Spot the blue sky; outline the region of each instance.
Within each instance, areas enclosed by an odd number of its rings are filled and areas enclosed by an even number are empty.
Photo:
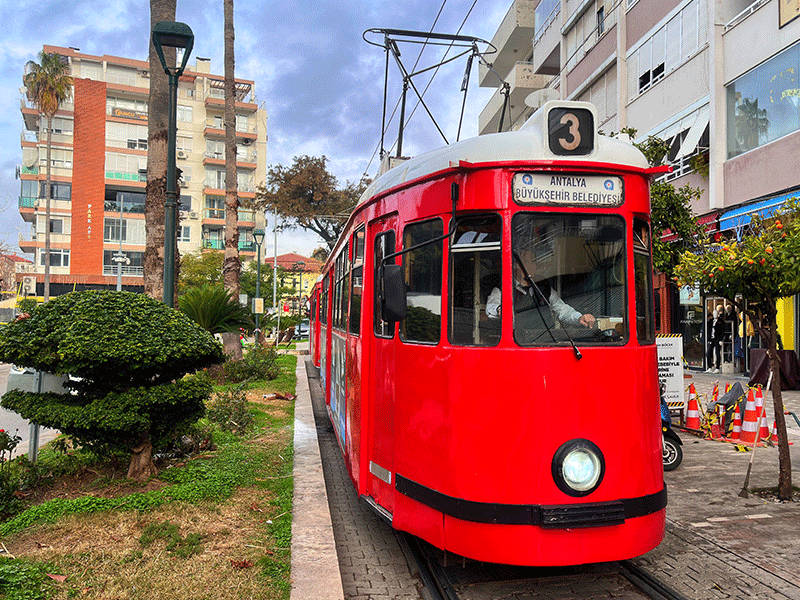
[[[358,180],[364,172],[373,178],[378,165],[374,152],[379,142],[382,105],[384,56],[382,50],[363,41],[362,34],[368,28],[387,28],[457,33],[490,40],[511,4],[511,0],[340,0],[336,2],[285,0],[234,0],[236,76],[254,81],[257,100],[268,113],[267,164],[289,165],[295,155],[328,156],[330,169],[342,183]],[[146,60],[149,35],[149,2],[141,0],[65,1],[2,0],[4,33],[0,43],[0,240],[17,252],[18,233],[30,237],[30,226],[20,219],[18,209],[19,183],[15,178],[15,167],[21,163],[20,134],[23,126],[20,113],[21,81],[25,61],[36,59],[44,44],[79,48],[81,52],[97,55],[108,54]],[[176,18],[192,27],[196,37],[190,65],[197,56],[210,58],[212,72],[223,72],[223,0],[178,0]],[[459,90],[465,63],[457,61],[438,73],[424,98],[450,140],[455,138],[461,101]],[[414,115],[404,138],[404,155],[414,155],[440,146],[443,141],[421,107]],[[477,86],[477,67],[473,69],[461,138],[477,135],[477,116],[493,91]],[[294,251],[307,255],[322,243],[317,237],[297,231],[279,236],[278,253]],[[445,50],[440,47],[427,47],[419,66],[434,62]],[[389,65],[395,83],[389,91],[390,109],[400,94],[396,67]],[[409,69],[419,51],[419,46],[400,47]],[[395,141],[398,132],[395,120],[387,133],[387,148]]]

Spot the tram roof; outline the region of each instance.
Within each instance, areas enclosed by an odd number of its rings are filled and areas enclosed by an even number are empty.
[[[402,184],[458,166],[462,161],[477,166],[485,166],[489,163],[549,162],[554,161],[573,163],[596,163],[615,164],[636,169],[648,169],[649,165],[643,154],[629,142],[601,135],[595,135],[595,144],[591,153],[584,155],[559,156],[550,151],[547,142],[545,119],[546,112],[543,108],[532,116],[520,130],[474,137],[422,154],[401,163],[380,176],[366,189],[360,200],[359,205],[379,194]],[[576,102],[561,104],[591,105]]]

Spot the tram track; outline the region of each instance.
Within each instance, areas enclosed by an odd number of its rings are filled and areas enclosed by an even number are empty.
[[[554,599],[565,597],[565,592],[587,599],[612,597],[629,600],[688,600],[685,596],[672,589],[650,573],[629,561],[622,561],[575,567],[553,568],[533,568],[486,564],[445,553],[408,534],[400,533],[398,538],[412,568],[417,571],[424,587],[427,600],[487,600],[500,597],[505,599],[528,598]]]

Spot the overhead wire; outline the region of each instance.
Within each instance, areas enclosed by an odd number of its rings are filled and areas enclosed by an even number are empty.
[[[388,129],[391,122],[392,122],[401,102],[401,98],[398,97],[398,99],[388,121],[382,124],[383,130],[381,136],[381,140]],[[370,167],[377,153],[382,149],[380,143],[378,143],[374,151],[362,176],[362,180],[367,178]],[[448,0],[443,0],[432,25],[428,31],[432,33],[439,19]],[[421,48],[411,70],[414,71],[420,60],[428,41],[427,38]],[[395,141],[390,149],[397,143],[397,139]]]

